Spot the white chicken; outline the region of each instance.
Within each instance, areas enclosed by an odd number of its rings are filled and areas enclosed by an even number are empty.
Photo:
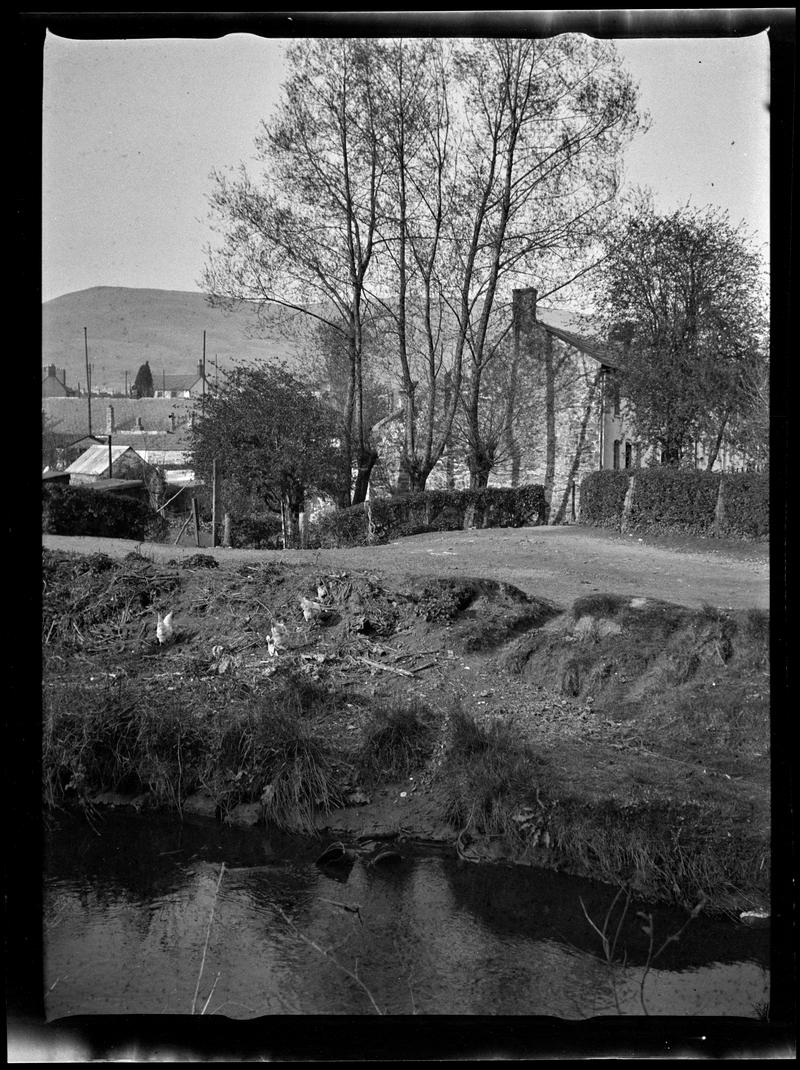
[[[320,600],[325,600],[328,596],[328,589],[323,580],[319,579],[317,587],[317,595]]]
[[[319,603],[305,597],[301,597],[300,604],[305,620],[309,622],[319,619],[322,614],[326,612],[326,607]]]
[[[160,644],[166,644],[174,638],[173,611],[171,610],[163,617],[159,610],[156,631],[157,637]]]
[[[287,644],[287,628],[284,622],[280,621],[273,622],[270,635],[268,638],[268,649],[271,657],[279,651],[286,648]]]

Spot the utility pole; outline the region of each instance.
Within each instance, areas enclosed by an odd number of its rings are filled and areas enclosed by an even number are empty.
[[[217,461],[215,457],[212,461],[212,522],[211,545],[214,549],[217,545],[217,526],[218,506],[217,495],[218,491],[217,478]]]
[[[204,417],[205,413],[205,386],[206,364],[206,332],[204,329],[203,334],[203,346],[202,369],[202,389],[201,412]]]
[[[88,355],[88,337],[87,328],[84,326],[85,359],[87,383],[88,413],[88,433],[91,437],[92,431],[91,396],[91,376]]]
[[[124,374],[125,376],[125,388],[124,393],[127,398],[128,394],[128,373],[126,370]]]

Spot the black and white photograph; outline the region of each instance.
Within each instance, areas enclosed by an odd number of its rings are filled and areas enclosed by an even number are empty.
[[[21,14],[30,65],[39,62],[40,126],[30,131],[42,177],[24,280],[41,315],[41,734],[30,698],[24,712],[31,759],[6,759],[33,802],[42,850],[10,864],[28,872],[36,936],[25,947],[40,1005],[26,1016],[9,1011],[8,1061],[204,1061],[215,1043],[229,1061],[385,1061],[551,1058],[794,1058],[796,1017],[791,942],[791,734],[776,725],[785,687],[785,409],[793,148],[794,9],[603,11]]]

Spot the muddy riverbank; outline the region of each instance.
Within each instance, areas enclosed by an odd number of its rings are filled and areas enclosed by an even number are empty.
[[[180,555],[166,562],[133,553],[120,558],[44,551],[44,793],[48,806],[81,805],[90,821],[94,808],[135,798],[137,806],[204,812],[226,822],[265,822],[339,838],[408,837],[443,843],[468,862],[512,860],[625,885],[648,898],[732,913],[766,907],[769,893],[769,709],[768,616],[760,609],[691,608],[645,595],[593,592],[566,605],[495,578],[390,573],[285,560],[217,563],[210,555]],[[163,646],[156,638],[157,611],[174,613],[174,634]],[[304,616],[301,598],[322,607]]]

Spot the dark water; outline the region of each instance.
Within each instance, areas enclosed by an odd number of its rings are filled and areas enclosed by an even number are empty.
[[[326,841],[299,841],[251,830],[227,830],[211,822],[179,823],[166,819],[110,813],[93,832],[83,821],[63,820],[49,833],[45,890],[45,997],[48,1020],[75,1014],[190,1014],[197,994],[196,1010],[242,1018],[268,1014],[370,1014],[377,1008],[388,1014],[535,1014],[574,1019],[613,1013],[642,1014],[641,987],[648,945],[633,903],[619,934],[618,949],[628,962],[612,974],[580,903],[600,927],[614,893],[602,885],[524,867],[464,865],[447,853],[415,852],[402,845],[402,862],[370,867],[364,857],[342,872],[313,864]],[[644,979],[644,1001],[650,1015],[731,1015],[753,1017],[769,998],[768,931],[700,917],[659,959]],[[657,947],[686,920],[683,913],[658,906],[653,909]],[[222,862],[226,867],[216,895]]]

